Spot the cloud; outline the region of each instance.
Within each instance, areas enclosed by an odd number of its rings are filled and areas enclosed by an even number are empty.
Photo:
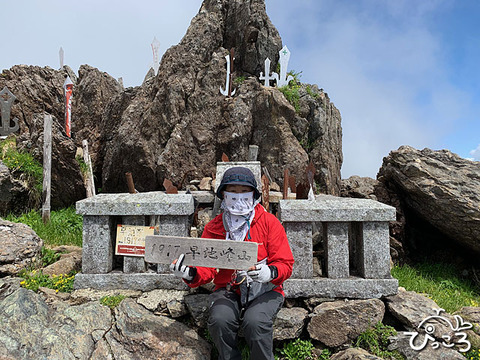
[[[413,2],[400,2],[394,6],[389,2],[375,1],[341,2],[326,0],[315,8],[312,2],[308,2],[310,9],[301,17],[281,17],[272,20],[279,30],[283,40],[292,52],[290,68],[303,71],[302,81],[317,84],[326,91],[342,115],[344,161],[342,171],[343,179],[352,175],[376,177],[384,156],[404,144],[419,148],[433,147],[443,135],[451,129],[456,119],[462,115],[462,106],[465,102],[465,94],[450,84],[443,59],[441,39],[429,28],[425,18],[439,11],[440,1],[429,1],[416,6]],[[300,9],[294,8],[291,12],[296,13]]]
[[[473,155],[473,160],[480,161],[480,143],[477,148],[473,150],[472,149],[469,153],[472,157]]]

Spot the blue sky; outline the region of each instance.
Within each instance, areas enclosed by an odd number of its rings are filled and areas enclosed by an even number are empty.
[[[302,73],[300,81],[317,85],[325,90],[342,115],[344,165],[341,170],[343,179],[352,175],[376,177],[384,156],[404,144],[417,148],[448,149],[463,157],[480,160],[480,70],[480,29],[478,25],[480,2],[475,0],[354,0],[266,0],[267,12],[291,52],[289,68]],[[58,51],[61,45],[65,52],[65,62],[76,72],[81,64],[89,64],[117,78],[122,76],[125,86],[140,85],[152,61],[151,43],[154,36],[161,42],[160,54],[180,41],[201,5],[201,0],[139,0],[134,3],[124,0],[113,2],[90,0],[71,2],[56,0],[37,1],[31,0],[2,1],[2,6],[4,34],[1,44],[0,70],[19,64],[59,67]]]

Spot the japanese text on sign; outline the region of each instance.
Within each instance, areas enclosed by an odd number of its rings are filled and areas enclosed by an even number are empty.
[[[253,242],[240,242],[225,240],[180,237],[158,236],[147,236],[145,243],[145,261],[153,263],[157,263],[170,264],[174,260],[178,258],[181,253],[185,254],[185,265],[203,266],[230,269],[246,269],[257,262],[257,244]]]
[[[143,226],[125,225],[118,225],[117,230],[115,253],[116,255],[137,256],[144,256],[145,252],[145,237],[154,234],[154,227]]]

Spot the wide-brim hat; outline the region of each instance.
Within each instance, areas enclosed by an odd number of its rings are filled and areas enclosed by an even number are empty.
[[[248,186],[253,188],[254,194],[254,199],[258,199],[260,197],[260,193],[257,188],[257,183],[255,177],[250,169],[243,167],[232,167],[225,171],[221,183],[217,189],[216,194],[218,198],[223,199],[223,195],[222,193],[225,189],[226,185],[232,184],[237,185],[243,185]]]

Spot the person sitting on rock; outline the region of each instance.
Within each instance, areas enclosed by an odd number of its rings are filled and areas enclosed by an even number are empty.
[[[254,175],[249,169],[242,167],[232,167],[225,172],[216,194],[222,201],[223,213],[217,216],[206,225],[202,234],[203,238],[221,239],[256,242],[258,246],[258,254],[257,263],[246,271],[187,266],[183,265],[184,253],[170,265],[170,270],[177,276],[182,278],[192,288],[214,281],[215,286],[214,291],[209,297],[209,309],[208,328],[219,353],[219,360],[241,359],[241,353],[237,346],[238,332],[241,328],[250,350],[250,359],[255,360],[265,359],[273,360],[273,324],[274,318],[282,306],[284,299],[282,283],[291,276],[294,261],[284,228],[275,216],[267,212],[259,202],[260,196]]]

